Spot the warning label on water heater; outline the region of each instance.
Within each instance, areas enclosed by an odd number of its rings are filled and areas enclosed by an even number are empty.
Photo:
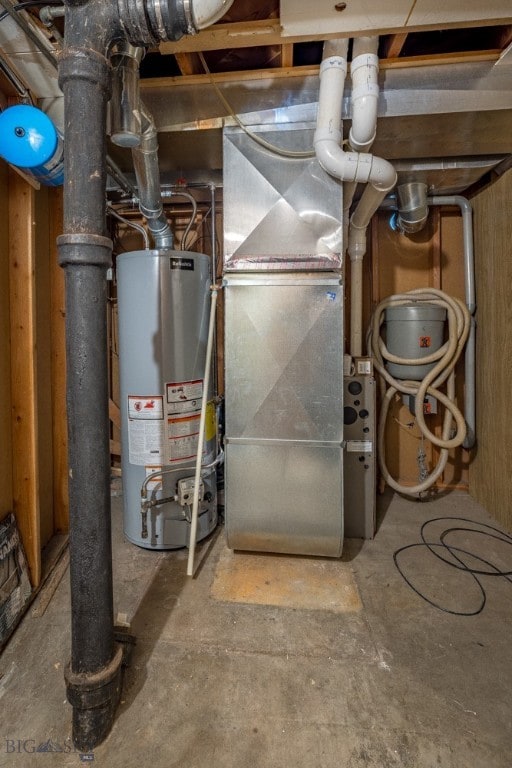
[[[167,462],[171,464],[185,462],[196,458],[198,449],[199,427],[203,393],[203,379],[180,382],[170,382],[166,384],[166,440]]]
[[[150,464],[161,464],[163,460],[164,432],[164,413],[162,396],[141,396],[129,395],[127,405],[128,415],[129,462],[134,465],[143,466]]]
[[[203,379],[181,382],[171,382],[166,384],[166,394],[167,406],[166,410],[168,415],[200,412],[203,393]]]

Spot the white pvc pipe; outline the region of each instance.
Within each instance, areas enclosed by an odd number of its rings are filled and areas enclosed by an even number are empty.
[[[363,334],[362,323],[361,319],[362,315],[361,311],[363,291],[363,257],[357,259],[351,260],[350,279],[350,294],[351,298],[350,311],[350,353],[352,357],[360,357],[362,354]]]
[[[187,576],[194,576],[194,562],[197,532],[200,481],[201,477],[202,459],[207,407],[210,376],[215,327],[216,309],[218,290],[215,285],[212,290],[210,312],[208,336],[206,354],[205,371],[203,383],[203,395],[201,408],[197,455],[195,471],[194,486],[188,557],[187,566]]]
[[[463,443],[463,448],[470,449],[474,447],[476,439],[476,388],[475,384],[476,342],[476,323],[474,315],[476,310],[475,275],[474,260],[474,249],[472,219],[472,207],[467,198],[459,195],[451,196],[433,196],[428,199],[428,203],[432,205],[451,205],[458,206],[461,212],[463,229],[465,301],[471,317],[471,321],[469,335],[465,351],[465,378],[464,407],[467,430],[467,435]]]
[[[354,151],[363,152],[368,152],[372,145],[376,135],[377,115],[379,88],[378,83],[379,61],[377,54],[379,37],[362,37],[354,39],[353,48],[353,55],[350,69],[352,84],[351,102],[352,110],[352,126],[349,133],[349,145]]]
[[[369,183],[351,219],[348,237],[349,253],[353,268],[356,261],[362,261],[366,248],[366,229],[371,218],[385,196],[396,185],[396,173],[392,165],[386,160],[364,152],[345,152],[341,144],[341,107],[347,68],[346,56],[347,50],[347,40],[341,40],[325,42],[320,74],[320,82],[317,124],[314,139],[315,153],[320,164],[326,172],[344,182],[348,182],[344,207],[344,232],[347,230],[346,219],[356,183]],[[351,328],[351,351],[352,356],[360,356],[362,351],[362,264],[355,268],[355,278],[351,282],[351,316],[356,324]],[[366,132],[374,133],[373,120],[377,118],[373,88],[367,88],[364,93],[370,98],[363,98],[364,94],[356,92],[357,100],[361,97],[356,124],[363,127]],[[378,38],[366,38],[358,51],[365,60],[356,61],[355,74],[358,87],[362,85],[361,79],[368,77],[369,71],[376,69],[372,58],[377,50]],[[372,104],[368,121],[362,112]],[[376,78],[378,70],[371,75]],[[373,117],[373,106],[375,106],[375,117]]]
[[[192,0],[191,7],[194,24],[197,30],[203,29],[213,24],[221,18],[230,8],[234,0]]]

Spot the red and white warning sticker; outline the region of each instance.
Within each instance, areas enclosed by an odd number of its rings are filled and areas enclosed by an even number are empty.
[[[200,419],[200,414],[196,413],[185,416],[167,419],[167,441],[168,463],[178,463],[193,459],[197,457]]]
[[[144,466],[150,464],[161,464],[163,460],[164,429],[163,396],[150,396],[128,395],[128,427],[129,461],[133,465]]]
[[[128,418],[140,420],[149,419],[163,419],[163,396],[148,396],[128,395]]]

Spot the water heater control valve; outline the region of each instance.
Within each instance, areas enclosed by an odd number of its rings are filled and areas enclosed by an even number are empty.
[[[182,506],[188,506],[192,504],[193,500],[195,484],[195,477],[188,477],[178,480],[178,503]],[[202,480],[200,480],[199,493],[199,501],[203,500],[204,494],[204,484]]]

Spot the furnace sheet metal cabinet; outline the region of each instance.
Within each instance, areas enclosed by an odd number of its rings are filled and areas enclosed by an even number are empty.
[[[225,277],[226,441],[226,520],[228,545],[235,549],[331,556],[341,556],[343,537],[342,443],[343,439],[343,294],[340,275],[336,273],[233,274]]]

